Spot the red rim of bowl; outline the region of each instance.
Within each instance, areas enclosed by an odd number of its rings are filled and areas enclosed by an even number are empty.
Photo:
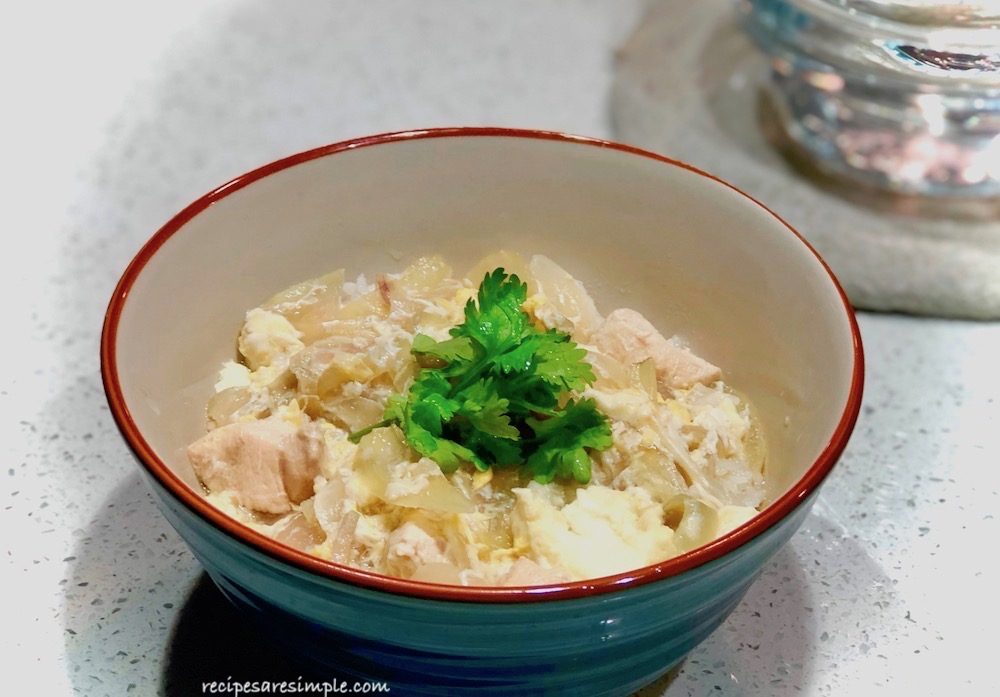
[[[112,415],[128,446],[152,477],[184,505],[217,528],[271,557],[316,574],[374,590],[422,598],[469,602],[520,602],[576,598],[618,591],[674,576],[724,556],[776,525],[817,489],[843,452],[855,424],[861,404],[864,372],[862,343],[854,312],[843,290],[827,264],[806,240],[778,215],[752,197],[727,182],[683,162],[628,145],[592,138],[545,131],[487,127],[459,127],[406,131],[369,136],[328,145],[277,160],[238,177],[191,203],[159,229],[136,255],[125,270],[111,298],[104,321],[100,351],[102,379]],[[183,482],[158,456],[142,436],[126,405],[118,376],[116,346],[118,324],[133,283],[163,243],[200,212],[234,192],[279,171],[316,159],[364,147],[430,138],[484,136],[552,140],[610,149],[655,160],[722,183],[774,217],[816,256],[840,296],[852,336],[854,362],[850,391],[838,424],[820,455],[793,487],[748,522],[708,544],[660,563],[612,576],[555,585],[511,588],[450,586],[412,581],[365,571],[321,559],[275,541],[230,518]]]

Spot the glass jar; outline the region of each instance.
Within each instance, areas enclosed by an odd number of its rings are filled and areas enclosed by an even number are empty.
[[[786,135],[823,171],[894,192],[931,196],[1000,197],[1000,0],[936,3],[919,0],[740,0],[743,27],[770,59],[771,80],[767,87]]]

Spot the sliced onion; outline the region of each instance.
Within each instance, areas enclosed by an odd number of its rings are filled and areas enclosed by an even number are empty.
[[[418,259],[394,279],[393,283],[399,290],[408,295],[418,295],[425,296],[431,294],[440,287],[442,283],[451,276],[452,270],[442,257],[434,255],[429,257],[422,257]]]
[[[344,514],[330,547],[332,561],[343,564],[352,564],[354,560],[354,550],[353,546],[357,525],[360,519],[359,512],[351,510]]]
[[[678,495],[664,505],[665,523],[675,528],[674,542],[681,552],[693,549],[709,542],[716,538],[719,525],[718,514],[714,509],[701,501],[692,497],[684,495]]]
[[[629,387],[633,381],[629,371],[621,362],[605,353],[592,349],[588,351],[587,360],[593,368],[597,378],[594,384],[595,388],[610,391]]]
[[[503,250],[488,254],[478,261],[471,267],[466,276],[472,283],[478,286],[482,281],[486,274],[490,273],[497,268],[503,268],[507,274],[517,275],[521,281],[528,284],[530,293],[535,292],[534,281],[527,262],[519,253]]]
[[[341,521],[343,504],[345,497],[345,485],[339,477],[333,477],[317,488],[315,496],[311,499],[312,503],[312,514],[321,528],[330,536],[335,536]]]
[[[343,397],[319,403],[323,414],[326,418],[346,425],[350,431],[356,431],[382,419],[384,408],[380,402],[364,397]]]
[[[687,491],[687,484],[681,472],[671,458],[658,450],[651,448],[643,448],[629,458],[627,466],[614,478],[613,485],[617,490],[635,486],[646,490],[655,500],[665,504]]]
[[[414,572],[410,578],[415,581],[453,585],[463,585],[460,570],[454,565],[444,562],[431,562],[417,566]]]
[[[385,489],[381,497],[386,502],[398,506],[442,513],[468,513],[475,509],[468,497],[445,476],[436,462],[425,457],[412,462],[408,457],[390,465],[388,469],[388,478]]]
[[[638,388],[647,394],[650,398],[655,400],[658,394],[658,390],[656,368],[653,359],[649,358],[641,362],[632,365],[630,371],[633,383]]]
[[[337,311],[326,317],[328,322],[332,320],[360,320],[370,318],[376,318],[383,319],[387,317],[391,309],[391,305],[385,293],[380,291],[377,284],[375,289],[343,304]]]
[[[376,429],[361,439],[355,456],[355,470],[367,489],[375,496],[380,498],[384,497],[386,488],[390,480],[392,467],[402,461],[409,459],[409,450],[403,440],[402,434],[396,426]]]
[[[437,476],[429,476],[427,486],[418,492],[395,497],[387,497],[388,502],[398,506],[420,509],[444,513],[469,513],[475,509],[474,505],[455,487],[446,478],[438,468]]]
[[[269,398],[272,404],[275,405],[289,402],[296,397],[297,378],[291,370],[284,369],[267,384],[267,390]]]
[[[568,579],[568,575],[559,570],[542,566],[527,557],[519,557],[501,580],[501,585],[511,587],[520,587],[552,584],[564,582]]]
[[[306,518],[302,513],[297,512],[287,517],[273,536],[275,540],[304,551],[308,551],[313,547],[321,543],[326,539],[326,535],[320,527]]]
[[[491,516],[486,527],[481,536],[480,541],[486,545],[488,549],[510,549],[513,545],[513,536],[510,518],[513,507],[513,498],[511,498],[511,505],[500,509]]]
[[[342,268],[331,273],[297,284],[275,295],[262,305],[263,309],[272,310],[286,317],[298,331],[302,332],[301,340],[307,345],[325,336],[323,324],[329,318],[336,315],[341,305],[341,296],[345,273]]]
[[[207,415],[210,422],[215,428],[232,423],[238,419],[240,412],[250,401],[252,395],[250,390],[245,387],[230,387],[215,394],[209,399],[207,407]]]
[[[545,297],[548,304],[572,326],[560,326],[557,328],[580,335],[576,338],[586,337],[598,327],[602,319],[593,301],[582,284],[552,260],[542,255],[534,255],[530,263],[530,269],[539,290]]]
[[[351,339],[339,336],[326,338],[298,352],[291,360],[290,368],[297,378],[299,391],[304,394],[316,396],[323,399],[347,382],[367,382],[376,375],[366,354],[359,352]]]

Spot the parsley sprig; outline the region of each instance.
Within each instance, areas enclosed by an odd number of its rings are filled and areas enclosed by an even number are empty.
[[[500,267],[485,276],[475,299],[465,304],[465,322],[449,330],[452,338],[439,342],[426,335],[416,334],[411,350],[423,366],[406,395],[392,395],[387,402],[383,420],[349,435],[354,443],[374,429],[396,424],[414,450],[438,463],[443,471],[450,474],[466,461],[483,472],[493,466],[524,466],[538,482],[546,483],[561,478],[587,483],[592,475],[588,449],[603,450],[613,444],[609,422],[591,399],[573,399],[570,394],[584,389],[596,379],[585,353],[566,333],[555,330],[539,331],[521,308],[527,297],[527,285]]]

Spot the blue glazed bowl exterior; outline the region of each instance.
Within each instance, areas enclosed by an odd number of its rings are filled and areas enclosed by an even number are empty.
[[[822,482],[842,453],[859,412],[864,372],[860,334],[848,300],[825,264],[796,232],[759,203],[703,171],[630,146],[554,133],[488,128],[459,128],[384,134],[317,148],[265,165],[207,194],[176,215],[147,242],[125,271],[110,301],[101,342],[102,375],[112,414],[170,524],[177,529],[223,593],[289,653],[333,678],[384,680],[394,694],[437,695],[627,695],[670,670],[728,616],[767,561],[800,526]],[[755,384],[755,391],[787,428],[768,446],[783,454],[773,471],[776,498],[753,519],[702,547],[650,566],[610,577],[534,588],[454,587],[423,583],[341,566],[294,549],[237,522],[204,498],[186,471],[167,464],[195,431],[192,376],[201,375],[228,330],[220,320],[272,281],[291,279],[313,264],[312,255],[353,249],[358,267],[367,268],[384,254],[453,247],[470,263],[501,230],[527,239],[554,220],[564,247],[580,247],[580,261],[624,277],[652,303],[675,309],[707,303],[700,331],[718,342],[721,357]],[[273,231],[288,228],[297,242],[279,250],[272,243]],[[661,232],[679,213],[690,219],[671,240]],[[729,271],[725,283],[707,283],[702,267]],[[477,231],[465,238],[452,234],[465,225]],[[804,416],[790,423],[788,413],[799,410]],[[208,293],[205,278],[219,283]]]
[[[338,677],[348,676],[388,681],[393,694],[434,695],[490,694],[505,695],[627,695],[665,673],[725,620],[768,560],[800,526],[812,503],[812,496],[770,529],[723,557],[676,576],[619,591],[575,599],[520,603],[471,603],[416,598],[355,586],[304,570],[271,557],[234,538],[200,517],[147,474],[147,479],[166,518],[181,535],[223,593],[293,655]]]

